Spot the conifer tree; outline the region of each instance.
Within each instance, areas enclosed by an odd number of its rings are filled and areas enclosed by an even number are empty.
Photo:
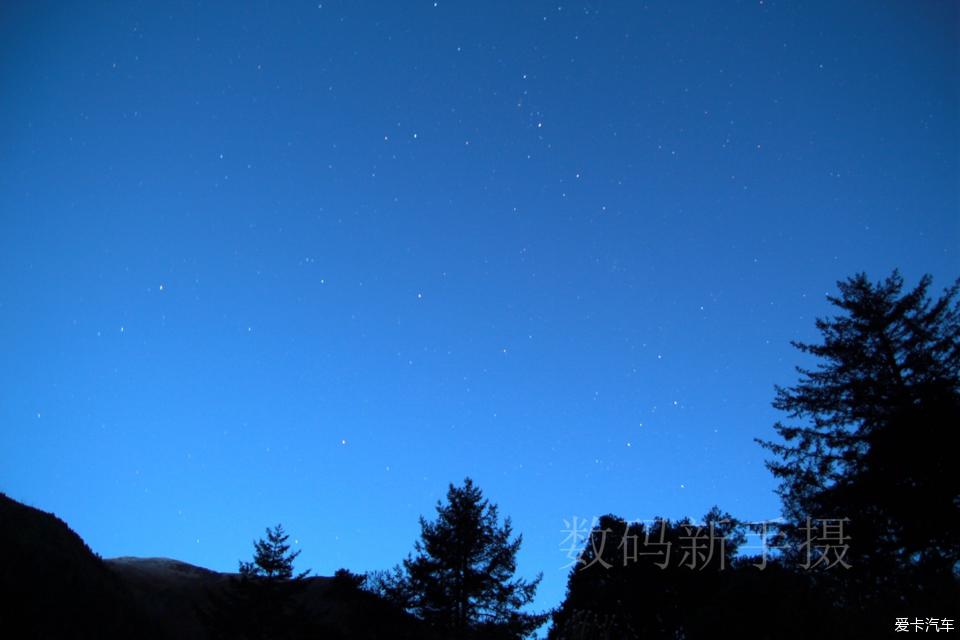
[[[523,612],[521,608],[531,602],[542,575],[531,581],[513,578],[516,568],[516,558],[523,536],[514,537],[509,516],[500,525],[497,506],[484,499],[481,490],[467,477],[462,487],[449,486],[446,504],[436,504],[437,519],[431,523],[421,516],[421,539],[415,543],[415,552],[390,574],[381,577],[377,589],[429,624],[447,638],[525,638],[546,621],[546,615]]]
[[[290,546],[287,542],[290,536],[284,532],[282,525],[278,524],[272,529],[266,529],[267,538],[254,541],[255,554],[252,562],[240,562],[239,572],[241,576],[278,580],[301,579],[309,575],[309,570],[294,576],[293,563],[301,551],[290,552]]]
[[[283,640],[303,637],[311,632],[310,624],[300,598],[307,584],[308,570],[295,574],[293,564],[300,551],[290,552],[289,536],[279,524],[266,530],[266,537],[254,542],[254,556],[252,561],[239,561],[239,576],[232,579],[221,591],[210,594],[210,607],[202,614],[213,637],[237,640]]]
[[[913,599],[931,604],[940,596],[955,597],[960,553],[960,478],[955,471],[952,445],[960,430],[960,309],[956,298],[960,280],[935,300],[928,298],[931,276],[924,276],[915,288],[903,293],[903,278],[897,272],[875,285],[862,273],[838,284],[840,295],[827,298],[841,314],[815,322],[824,339],[820,344],[793,343],[802,352],[818,359],[815,368],[797,368],[801,380],[793,388],[776,387],[775,408],[785,412],[794,424],[775,424],[780,441],[758,441],[776,457],[767,464],[779,482],[787,525],[785,533],[798,563],[819,565],[823,585],[831,586],[844,607],[881,609]],[[838,567],[842,545],[850,550]]]

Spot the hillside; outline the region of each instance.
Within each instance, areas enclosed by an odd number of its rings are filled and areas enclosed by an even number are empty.
[[[56,516],[22,504],[0,493],[0,545],[10,553],[0,569],[0,591],[12,595],[0,601],[0,626],[25,628],[24,638],[133,638],[200,640],[231,635],[258,637],[248,628],[233,629],[233,621],[244,619],[236,598],[237,575],[216,572],[172,559],[126,557],[104,560],[97,556],[71,528]],[[301,590],[291,599],[292,627],[331,639],[426,638],[430,636],[417,620],[397,610],[344,577],[313,577],[305,579]]]
[[[0,568],[0,591],[7,595],[0,602],[0,620],[4,628],[18,627],[24,629],[26,638],[84,638],[129,637],[134,632],[144,637],[153,637],[147,631],[133,599],[121,579],[108,565],[92,552],[78,535],[56,516],[19,503],[0,493],[0,548],[4,549],[6,557]]]

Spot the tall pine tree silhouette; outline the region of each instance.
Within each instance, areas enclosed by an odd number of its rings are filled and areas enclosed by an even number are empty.
[[[812,575],[848,610],[907,610],[911,604],[926,609],[938,602],[956,602],[958,562],[960,558],[960,478],[953,469],[952,445],[960,431],[960,310],[956,301],[960,281],[934,301],[927,296],[932,279],[925,275],[916,287],[904,293],[902,276],[897,272],[875,285],[862,273],[838,284],[841,295],[827,298],[842,313],[815,323],[824,338],[820,344],[793,343],[800,351],[818,359],[815,368],[797,368],[801,379],[794,387],[777,387],[774,407],[786,413],[793,424],[775,424],[780,441],[758,440],[776,457],[767,464],[778,480],[788,526],[784,529],[796,562],[817,569]],[[838,564],[841,545],[850,551]]]
[[[523,536],[514,537],[509,517],[500,525],[497,506],[484,499],[481,490],[467,477],[462,487],[449,486],[446,504],[437,503],[437,519],[431,523],[421,516],[421,539],[415,543],[415,552],[403,562],[403,568],[396,567],[392,575],[381,577],[377,590],[396,601],[448,638],[521,638],[529,636],[546,621],[546,615],[523,612],[521,608],[531,602],[542,575],[531,581],[513,578],[516,568],[516,558]]]

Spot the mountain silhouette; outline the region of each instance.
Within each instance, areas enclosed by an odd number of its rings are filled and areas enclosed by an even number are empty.
[[[18,629],[18,638],[128,638],[202,640],[226,635],[218,626],[232,613],[224,596],[237,584],[238,574],[217,572],[173,559],[125,557],[104,560],[94,553],[68,525],[56,516],[18,502],[0,492],[0,546],[8,555],[0,566],[0,593],[9,594],[0,600],[0,625],[7,629]],[[296,596],[297,624],[322,637],[331,639],[432,638],[422,623],[373,594],[360,589],[346,573],[335,576],[305,578],[304,587]]]

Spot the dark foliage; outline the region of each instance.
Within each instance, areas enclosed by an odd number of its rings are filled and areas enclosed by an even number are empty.
[[[513,537],[510,518],[500,525],[497,507],[484,499],[480,490],[468,477],[462,487],[449,486],[446,505],[437,503],[437,519],[432,523],[421,517],[421,539],[415,543],[415,552],[391,572],[375,576],[372,581],[373,589],[426,622],[439,633],[448,638],[525,638],[546,621],[546,615],[522,612],[521,608],[532,601],[541,577],[528,581],[513,578],[516,568],[516,555],[523,537]]]
[[[571,570],[564,602],[554,614],[549,637],[554,640],[657,638],[694,638],[713,637],[718,629],[749,629],[749,637],[763,637],[765,617],[781,617],[779,623],[770,629],[782,629],[784,621],[797,617],[795,603],[804,596],[796,581],[769,560],[763,572],[751,562],[735,557],[745,538],[744,527],[731,516],[714,507],[700,523],[659,519],[647,522],[626,522],[612,515],[603,516],[590,533],[582,553]],[[791,625],[800,637],[812,627],[808,624],[800,626],[794,621]],[[760,588],[757,583],[775,574],[779,581],[769,580]],[[750,620],[742,620],[745,611],[749,611]]]
[[[960,555],[960,477],[954,469],[955,450],[950,445],[960,432],[960,315],[957,283],[936,300],[929,299],[930,276],[924,277],[915,288],[904,293],[902,277],[897,273],[874,285],[863,273],[839,283],[840,295],[829,299],[842,313],[832,318],[816,320],[824,342],[817,344],[794,343],[799,350],[818,359],[815,368],[798,368],[801,380],[791,388],[777,387],[775,405],[797,424],[775,424],[780,441],[760,441],[776,457],[767,464],[778,480],[788,525],[783,529],[789,552],[797,563],[819,565],[810,575],[846,611],[869,617],[889,617],[891,611],[920,616],[933,609],[951,610],[960,599],[956,572]],[[842,566],[837,566],[837,551],[812,542],[806,518],[844,521],[849,550]]]
[[[298,638],[314,631],[304,610],[301,597],[307,586],[306,578],[309,570],[295,575],[293,564],[300,551],[290,552],[289,535],[284,532],[282,525],[278,524],[274,528],[266,530],[266,537],[255,541],[253,561],[239,561],[239,576],[231,579],[226,587],[210,595],[211,603],[206,618],[211,631],[219,637],[255,640]]]
[[[301,551],[291,552],[288,543],[289,535],[284,532],[282,525],[278,524],[272,529],[266,529],[267,538],[254,541],[255,552],[253,561],[249,562],[240,561],[239,571],[240,575],[246,578],[258,578],[269,581],[300,580],[309,575],[309,570],[294,575],[293,563]]]
[[[582,553],[570,573],[566,601],[553,613],[553,624],[548,637],[552,640],[628,640],[636,638],[714,638],[721,629],[725,635],[762,638],[842,637],[829,616],[831,605],[818,596],[804,578],[771,559],[737,557],[737,551],[745,541],[745,527],[727,514],[714,507],[700,523],[659,519],[649,522],[626,522],[612,515],[603,516],[590,533]],[[809,617],[809,611],[817,611],[819,616]]]
[[[776,387],[775,405],[795,424],[775,424],[780,441],[759,441],[776,456],[767,464],[779,480],[785,520],[768,540],[778,550],[773,557],[735,558],[737,524],[731,524],[732,541],[718,557],[726,557],[726,566],[691,567],[664,562],[664,542],[681,548],[690,523],[665,523],[663,532],[606,515],[594,529],[577,566],[570,573],[567,598],[554,615],[550,637],[556,640],[615,638],[708,638],[722,630],[725,635],[779,638],[832,637],[873,637],[893,632],[895,617],[954,616],[960,597],[960,478],[953,469],[953,443],[960,428],[960,310],[957,299],[960,282],[932,301],[927,294],[932,280],[925,276],[914,289],[905,292],[898,272],[874,285],[862,274],[839,283],[840,295],[829,299],[841,312],[835,317],[816,321],[823,343],[794,345],[817,362],[813,368],[798,368],[801,380],[792,388]],[[639,540],[648,554],[626,561],[624,554]],[[705,521],[719,517],[716,509]]]

